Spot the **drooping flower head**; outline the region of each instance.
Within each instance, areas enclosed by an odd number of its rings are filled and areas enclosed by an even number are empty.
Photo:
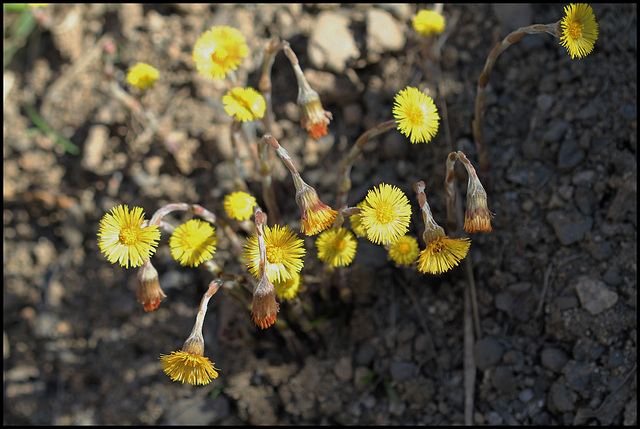
[[[389,244],[407,232],[411,214],[411,208],[407,197],[400,189],[394,186],[383,183],[378,187],[368,191],[361,215],[361,221],[367,232],[367,236],[373,243],[380,244]]]
[[[333,267],[348,266],[353,260],[356,253],[357,241],[353,233],[345,228],[341,228],[337,231],[332,228],[330,228],[320,234],[316,240],[316,244],[319,259]]]
[[[137,295],[137,300],[142,304],[145,311],[152,311],[158,308],[161,300],[166,296],[160,287],[158,275],[157,271],[150,261],[149,259],[139,268],[137,278],[138,282]]]
[[[263,96],[253,88],[248,87],[246,88],[234,88],[230,90],[223,96],[222,101],[224,105],[225,112],[234,118],[235,121],[244,122],[262,118],[265,112],[266,106]]]
[[[143,91],[153,86],[159,77],[159,71],[148,64],[140,62],[129,69],[126,78],[128,83]]]
[[[425,36],[436,35],[441,34],[445,28],[445,19],[440,13],[428,10],[421,10],[414,17],[412,23],[415,30],[419,33]]]
[[[591,52],[598,37],[599,27],[595,19],[591,6],[587,4],[571,4],[565,7],[565,15],[561,22],[561,31],[560,44],[566,48],[568,53],[572,59],[576,58],[581,59]]]
[[[213,379],[218,377],[217,369],[214,365],[208,358],[204,356],[204,340],[200,331],[195,331],[185,342],[181,351],[172,351],[170,355],[160,355],[162,370],[174,381],[186,382],[192,385],[206,385]]]
[[[217,240],[215,233],[215,228],[208,223],[199,219],[191,219],[174,230],[169,242],[172,256],[183,266],[189,266],[196,267],[205,261],[211,259],[216,250]]]
[[[269,281],[283,281],[288,279],[300,272],[303,266],[303,262],[302,258],[305,254],[304,241],[298,238],[294,231],[290,227],[286,226],[282,227],[275,224],[273,228],[266,226],[264,228],[264,238],[267,260],[265,266],[265,270]],[[247,239],[244,248],[243,257],[247,265],[248,270],[258,279],[260,276],[260,255],[257,236],[255,234]]]
[[[249,55],[249,50],[244,37],[240,31],[235,28],[228,26],[214,26],[200,36],[195,45],[192,55],[199,73],[205,77],[212,79],[224,79],[231,70],[236,70],[242,63],[243,59]]]
[[[301,289],[302,281],[301,275],[299,273],[284,281],[273,281],[274,286],[277,296],[281,299],[292,299],[296,297]]]
[[[320,200],[315,189],[301,180],[294,180],[297,191],[295,198],[301,212],[301,231],[310,237],[328,228],[336,220],[337,212]]]
[[[253,207],[257,205],[256,200],[253,196],[245,192],[239,191],[225,196],[224,201],[224,207],[227,214],[230,218],[241,221],[249,219],[253,213]]]
[[[413,87],[406,87],[397,94],[394,100],[393,115],[398,125],[397,129],[410,139],[411,143],[419,143],[423,142],[427,143],[434,137],[438,130],[440,118],[435,104],[432,98],[417,89]]]
[[[299,93],[297,101],[301,111],[301,127],[304,128],[312,139],[317,139],[327,134],[327,127],[332,117],[331,113],[324,110],[317,92],[308,87],[306,90],[299,89]]]
[[[278,303],[276,301],[276,292],[274,286],[264,274],[260,279],[253,292],[252,307],[252,318],[255,324],[262,329],[265,329],[275,323],[279,309]]]
[[[127,205],[120,205],[115,207],[101,219],[98,234],[98,244],[101,251],[107,258],[109,262],[114,263],[118,262],[124,268],[139,267],[154,254],[160,238],[160,232],[156,224],[142,228],[144,217],[143,209],[135,206],[130,212]]]
[[[408,235],[404,235],[392,243],[388,250],[390,258],[399,265],[410,265],[415,262],[419,252],[419,246],[417,240],[412,236]]]
[[[492,230],[491,223],[491,218],[494,214],[489,211],[487,203],[487,195],[485,190],[477,179],[473,180],[470,175],[467,193],[464,230],[469,233],[473,233]]]

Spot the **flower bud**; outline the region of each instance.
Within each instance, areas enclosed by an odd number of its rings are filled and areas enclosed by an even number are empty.
[[[166,297],[159,284],[158,274],[156,270],[148,259],[138,271],[137,280],[138,278],[137,299],[143,306],[145,311],[152,311],[158,308],[159,305],[162,298]]]

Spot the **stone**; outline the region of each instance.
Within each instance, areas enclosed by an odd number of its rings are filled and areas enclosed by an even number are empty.
[[[336,11],[323,11],[318,16],[314,27],[309,39],[308,52],[311,63],[318,69],[326,68],[337,73],[342,73],[346,70],[347,63],[350,59],[354,59],[360,57],[360,52],[356,44],[353,33],[349,28],[350,20],[346,17]]]
[[[477,341],[474,347],[474,354],[476,362],[476,366],[482,371],[483,371],[499,363],[502,358],[504,352],[503,348],[495,338],[490,337],[486,337]]]
[[[618,294],[608,289],[604,282],[583,276],[578,279],[578,282],[575,287],[582,307],[588,311],[591,315],[596,315],[614,306],[618,300]]]
[[[593,225],[593,218],[582,215],[578,212],[572,212],[568,213],[564,211],[552,211],[547,214],[546,219],[552,226],[557,237],[562,244],[566,246],[582,240],[587,232],[590,231]]]
[[[567,362],[568,358],[565,352],[559,349],[555,348],[545,348],[541,354],[541,360],[542,366],[555,372],[560,372]]]

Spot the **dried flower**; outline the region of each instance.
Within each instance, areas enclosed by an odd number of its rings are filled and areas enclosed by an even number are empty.
[[[445,28],[445,19],[440,13],[428,10],[421,10],[414,16],[412,24],[415,30],[419,33],[425,36],[436,35],[441,34]]]
[[[98,244],[101,251],[111,263],[117,262],[125,268],[140,266],[154,254],[160,238],[160,231],[156,225],[141,228],[144,222],[143,208],[135,207],[129,212],[128,205],[120,205],[115,207],[101,219],[98,234]]]
[[[565,47],[572,59],[576,58],[580,59],[590,53],[593,49],[598,36],[599,28],[592,10],[591,6],[587,4],[572,4],[564,7],[566,16],[561,20],[561,26],[562,30],[560,40],[560,44]]]
[[[474,181],[470,175],[467,193],[464,229],[467,233],[473,233],[492,230],[491,223],[491,218],[493,215],[489,210],[487,204],[487,194],[485,190],[477,178],[477,176]]]
[[[319,259],[333,267],[348,266],[353,260],[356,253],[357,241],[353,233],[345,228],[341,228],[337,231],[332,228],[321,233],[316,241],[316,245]]]
[[[361,221],[367,232],[367,237],[373,242],[377,244],[389,244],[407,232],[411,214],[411,208],[407,197],[400,189],[394,186],[383,183],[378,187],[368,191],[361,216]]]
[[[199,73],[205,77],[212,79],[224,79],[231,70],[236,70],[242,63],[243,59],[249,55],[249,50],[244,37],[240,31],[235,28],[227,26],[214,26],[199,37],[194,47],[192,55]]]
[[[162,298],[166,297],[160,286],[157,270],[155,268],[151,263],[149,259],[139,268],[137,278],[138,282],[137,295],[137,301],[141,303],[145,311],[152,311],[158,308],[159,305]]]
[[[298,238],[294,231],[290,227],[286,226],[282,227],[275,224],[273,228],[266,226],[264,228],[264,238],[267,260],[265,264],[265,271],[269,281],[285,281],[301,271],[303,264],[302,258],[305,254],[304,241]],[[248,270],[258,279],[260,275],[260,256],[257,236],[255,234],[247,238],[247,242],[245,243],[243,257],[247,265]]]
[[[182,266],[189,266],[196,267],[205,261],[211,259],[216,250],[217,240],[215,233],[215,228],[208,223],[198,219],[191,219],[174,230],[169,242],[171,253],[175,260],[180,262]]]
[[[317,139],[327,134],[327,126],[332,118],[331,113],[324,110],[317,92],[312,89],[307,85],[306,87],[299,87],[299,93],[297,101],[301,111],[301,124],[302,128],[306,129],[312,139]]]
[[[296,201],[301,211],[301,231],[310,237],[328,228],[334,221],[338,213],[320,200],[315,189],[300,179],[299,181],[293,180],[297,189],[296,196]]]
[[[394,106],[392,112],[398,124],[398,129],[414,143],[429,142],[437,133],[440,119],[433,99],[424,93],[413,87],[406,87],[397,94],[394,100]]]
[[[263,96],[253,88],[248,87],[246,88],[234,88],[230,90],[223,96],[222,101],[224,105],[225,112],[231,116],[237,121],[242,122],[250,121],[264,117],[266,106]]]
[[[130,68],[126,77],[128,83],[143,91],[153,86],[159,77],[159,71],[148,64],[140,62],[131,68]]]
[[[253,213],[253,207],[257,205],[255,198],[246,192],[239,191],[225,196],[224,201],[224,207],[227,214],[230,218],[241,221],[249,219]]]
[[[273,282],[276,293],[279,298],[284,299],[292,299],[296,297],[299,292],[301,288],[302,280],[301,276],[299,273],[286,280],[282,281],[275,281]]]
[[[252,309],[252,318],[255,324],[262,329],[265,329],[275,323],[279,307],[276,301],[276,292],[274,286],[265,275],[261,277],[253,292]]]
[[[392,243],[388,250],[390,258],[399,265],[409,265],[416,261],[419,251],[419,246],[417,240],[412,236],[408,235],[404,235]]]
[[[206,385],[213,379],[218,378],[218,372],[214,365],[207,357],[203,356],[204,352],[204,340],[200,331],[195,331],[185,342],[180,352],[172,351],[170,355],[160,355],[162,370],[174,381],[186,382],[193,385]]]

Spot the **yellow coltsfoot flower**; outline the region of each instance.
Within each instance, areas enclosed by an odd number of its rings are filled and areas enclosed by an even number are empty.
[[[223,96],[222,101],[224,105],[225,112],[234,118],[235,121],[244,122],[262,118],[265,112],[266,106],[263,96],[253,88],[248,87],[246,88],[234,88],[230,90]]]
[[[338,213],[320,200],[315,189],[300,180],[302,184],[296,194],[296,201],[301,211],[301,231],[307,235],[311,236],[323,231],[332,225]]]
[[[199,73],[205,77],[212,79],[224,79],[231,70],[236,70],[242,63],[243,59],[249,55],[249,50],[244,37],[240,31],[235,28],[228,26],[214,26],[200,36],[195,45],[192,55]]]
[[[115,207],[101,219],[98,234],[98,244],[101,251],[111,263],[118,263],[125,268],[134,267],[139,267],[155,253],[160,237],[160,231],[156,225],[141,228],[145,221],[143,209],[135,206],[130,212],[127,205],[120,205]]]
[[[388,251],[389,255],[393,261],[400,265],[410,265],[415,262],[419,252],[419,246],[416,238],[409,235],[404,235],[392,243]]]
[[[400,189],[394,186],[383,183],[378,187],[368,191],[361,215],[361,221],[367,232],[367,236],[373,243],[380,244],[389,244],[406,233],[409,225],[411,214],[411,208],[407,197]]]
[[[286,226],[282,227],[275,224],[273,228],[266,226],[264,228],[264,238],[267,260],[265,264],[265,271],[270,282],[285,281],[300,272],[303,266],[303,262],[302,258],[305,254],[304,241],[298,238],[294,231],[290,227]],[[256,278],[260,278],[260,255],[258,243],[258,239],[255,234],[247,238],[247,242],[245,243],[243,257],[246,263],[248,269]]]
[[[565,7],[565,16],[561,21],[561,31],[560,44],[565,47],[572,59],[576,58],[581,59],[591,52],[598,37],[599,27],[595,19],[591,6],[587,4],[572,4]]]
[[[253,214],[253,207],[257,205],[255,198],[246,192],[239,191],[225,196],[224,201],[224,207],[227,214],[230,218],[242,221],[249,219]]]
[[[126,77],[128,83],[143,91],[152,87],[159,78],[159,71],[148,64],[140,62],[131,68],[130,68]]]
[[[440,13],[428,10],[422,10],[417,13],[412,22],[414,29],[419,33],[425,36],[436,35],[441,34],[445,28],[445,19]]]
[[[215,233],[215,228],[207,222],[197,219],[191,219],[174,230],[169,242],[172,256],[183,266],[189,266],[196,267],[205,261],[211,259],[216,250],[217,240]]]
[[[353,260],[356,253],[357,241],[353,233],[345,228],[341,228],[336,232],[332,227],[320,234],[316,241],[316,245],[319,259],[333,267],[348,266]]]
[[[203,356],[204,352],[204,341],[201,334],[197,333],[189,337],[183,346],[181,351],[172,351],[170,355],[160,355],[162,370],[174,381],[186,382],[193,385],[206,385],[213,379],[218,378],[218,372],[214,365],[207,357]]]
[[[461,260],[465,258],[469,250],[470,242],[469,238],[453,239],[445,235],[433,234],[425,249],[420,252],[418,260],[418,269],[421,273],[440,274],[449,270],[458,265]],[[425,237],[428,235],[425,231]]]
[[[398,125],[397,129],[410,139],[411,143],[419,143],[423,142],[427,143],[434,137],[438,130],[440,118],[435,104],[432,98],[417,89],[413,87],[406,87],[397,94],[394,100],[394,106],[392,110],[393,115]]]
[[[302,282],[301,276],[298,272],[297,274],[288,279],[284,281],[274,281],[273,283],[277,296],[281,299],[292,299],[296,297],[300,290]]]

